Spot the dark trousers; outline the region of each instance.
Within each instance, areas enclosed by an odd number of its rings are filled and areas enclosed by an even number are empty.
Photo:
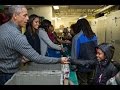
[[[13,75],[13,73],[8,74],[10,73],[0,73],[0,85],[4,85]]]
[[[76,73],[77,75],[79,85],[90,85],[90,84],[93,79],[94,71],[90,72],[81,72],[77,71]]]

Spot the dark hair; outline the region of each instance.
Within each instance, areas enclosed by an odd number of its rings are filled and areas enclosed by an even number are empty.
[[[71,24],[70,28],[74,30],[72,31],[76,34],[77,34],[76,27],[76,23],[72,24]]]
[[[75,28],[75,23],[73,24],[71,24],[70,28],[73,29]]]
[[[51,25],[48,26],[51,27],[52,27],[54,31],[54,27],[51,23]],[[52,31],[49,29],[48,28],[47,32],[51,31],[50,32]]]
[[[92,30],[90,25],[87,19],[83,18],[81,19],[79,19],[76,24],[76,32],[78,33],[82,30],[86,37],[91,38],[96,34],[92,31]]]
[[[45,18],[43,16],[39,16],[40,20],[40,24]]]
[[[67,28],[64,28],[63,31],[63,33],[68,33],[69,32]]]
[[[33,14],[29,16],[29,19],[26,25],[26,32],[30,32],[32,35],[33,36],[35,32],[34,31],[32,25],[33,21],[35,18],[39,18],[40,17],[35,14]]]
[[[45,29],[46,32],[48,32],[48,29],[51,24],[51,21],[50,21],[46,19],[44,19],[41,23],[40,27]]]

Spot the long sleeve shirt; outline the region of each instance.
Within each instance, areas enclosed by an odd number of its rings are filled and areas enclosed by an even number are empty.
[[[40,28],[39,31],[38,35],[40,39],[40,47],[41,45],[40,50],[41,48],[40,52],[41,50],[41,55],[45,56],[47,52],[47,48],[49,47],[57,50],[61,50],[61,47],[56,44],[53,43],[50,39],[46,31],[42,28]]]
[[[22,34],[19,27],[12,21],[10,21],[0,26],[0,71],[6,73],[14,73],[18,71],[19,69],[20,64],[22,55],[29,59],[31,61],[33,61],[37,63],[58,63],[60,62],[60,58],[54,58],[42,56],[37,53],[31,46],[28,42],[25,36],[25,35]]]
[[[74,59],[78,59],[77,52],[77,41],[80,36],[82,33],[80,32],[74,36],[72,40],[72,44],[71,53],[71,58]]]

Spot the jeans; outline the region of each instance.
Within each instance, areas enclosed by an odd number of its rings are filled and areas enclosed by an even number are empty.
[[[12,77],[14,73],[0,73],[0,85],[3,85]]]

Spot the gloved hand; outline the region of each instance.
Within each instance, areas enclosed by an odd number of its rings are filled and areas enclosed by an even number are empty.
[[[88,64],[83,60],[84,61],[79,60],[75,60],[70,58],[67,60],[69,61],[71,65],[79,65],[84,66]]]
[[[75,62],[75,60],[70,58],[67,60],[69,61],[71,65],[76,65]]]

